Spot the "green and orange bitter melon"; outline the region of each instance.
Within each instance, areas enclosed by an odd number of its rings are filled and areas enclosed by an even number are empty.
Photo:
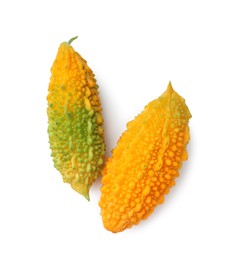
[[[72,188],[84,196],[89,200],[89,190],[92,184],[99,176],[102,168],[105,150],[102,111],[97,84],[93,73],[85,60],[72,48],[71,43],[76,37],[67,42],[61,43],[55,60],[51,69],[51,76],[49,86],[49,92],[47,97],[48,103],[48,130],[50,146],[55,168],[61,173],[64,182],[70,183]]]
[[[156,206],[164,202],[164,197],[175,183],[175,178],[179,175],[178,171],[183,161],[187,159],[186,146],[190,139],[188,122],[191,117],[190,111],[186,105],[184,99],[173,90],[171,83],[169,83],[167,90],[157,99],[151,102],[145,107],[144,111],[140,114],[132,121],[127,124],[127,129],[122,135],[112,153],[112,157],[108,159],[103,172],[101,192],[101,197],[99,202],[103,223],[105,228],[115,233],[119,232],[131,227],[147,217],[152,213]]]

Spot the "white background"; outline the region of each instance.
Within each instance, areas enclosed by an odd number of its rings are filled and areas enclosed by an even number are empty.
[[[191,259],[230,259],[230,215],[229,211],[230,187],[229,95],[230,69],[230,12],[229,1],[184,1],[134,1],[101,1],[69,1],[13,1],[0,1],[0,114],[1,118],[0,141],[0,260],[15,259],[63,259],[67,260],[78,259],[170,259],[174,260]],[[191,140],[188,147],[189,159],[183,166],[180,177],[163,205],[159,206],[149,219],[134,227],[121,233],[114,234],[105,230],[102,224],[98,202],[100,195],[100,179],[95,183],[90,192],[91,202],[87,201],[62,182],[61,175],[54,169],[49,149],[47,132],[46,99],[51,67],[60,43],[76,35],[80,36],[72,45],[86,60],[95,73],[99,84],[104,116],[108,157],[127,122],[140,112],[148,102],[158,97],[166,88],[170,79],[175,90],[185,98],[193,117],[190,122]]]

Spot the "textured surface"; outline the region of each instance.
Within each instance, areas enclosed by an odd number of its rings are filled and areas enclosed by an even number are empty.
[[[71,39],[69,43],[65,42],[60,45],[56,58],[51,69],[52,74],[49,86],[49,93],[47,98],[48,102],[48,107],[47,111],[49,124],[48,129],[50,145],[55,168],[62,174],[64,182],[70,183],[73,189],[80,193],[89,200],[89,189],[95,179],[99,176],[102,167],[105,152],[104,135],[102,126],[103,122],[101,105],[98,93],[98,87],[92,71],[88,66],[85,60],[70,46]]]
[[[127,129],[122,135],[118,142],[117,146],[112,152],[112,158],[109,158],[103,171],[102,185],[101,190],[101,196],[99,204],[103,221],[105,228],[113,232],[119,232],[134,225],[139,223],[141,219],[146,219],[152,212],[157,205],[163,203],[164,199],[164,195],[168,193],[171,187],[175,184],[174,179],[179,175],[178,170],[181,166],[182,161],[187,159],[186,145],[189,140],[189,134],[188,121],[191,116],[183,98],[177,94],[169,83],[167,90],[157,99],[151,102],[145,107],[144,111],[133,120],[127,124]]]

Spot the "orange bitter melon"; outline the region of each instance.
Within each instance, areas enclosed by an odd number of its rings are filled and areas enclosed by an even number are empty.
[[[89,190],[92,184],[99,175],[101,171],[103,163],[105,151],[102,111],[97,84],[93,73],[83,58],[72,48],[71,43],[76,37],[67,42],[61,43],[57,53],[56,58],[51,69],[51,76],[49,86],[49,92],[47,97],[48,103],[48,130],[50,146],[55,167],[62,175],[63,181],[71,184],[72,188],[84,196],[89,200]]]
[[[188,122],[191,117],[189,110],[185,103],[184,99],[174,91],[170,82],[167,89],[158,99],[151,102],[145,107],[144,111],[140,114],[132,121],[127,124],[127,130],[123,133],[118,142],[116,147],[112,152],[112,157],[108,159],[104,168],[103,172],[101,192],[101,197],[99,202],[103,223],[105,228],[115,233],[131,227],[135,224],[138,224],[142,219],[146,219],[153,211],[157,205],[163,203],[164,197],[175,183],[174,180],[179,175],[178,171],[183,161],[187,159],[186,146],[190,137],[189,133]]]

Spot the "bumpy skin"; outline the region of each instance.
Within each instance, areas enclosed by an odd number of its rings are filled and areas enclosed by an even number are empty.
[[[175,92],[169,82],[167,90],[157,99],[148,104],[145,108],[143,112],[132,121],[127,124],[127,129],[122,135],[118,142],[117,146],[112,152],[112,158],[109,158],[103,171],[102,185],[101,190],[101,196],[99,204],[103,221],[104,227],[113,232],[119,232],[134,225],[139,223],[142,219],[146,219],[153,211],[156,206],[164,202],[164,197],[175,183],[174,180],[179,175],[178,170],[181,166],[182,161],[187,159],[186,145],[190,138],[189,134],[188,121],[191,117],[189,110],[185,103],[184,99]]]
[[[102,126],[103,122],[102,113],[97,84],[92,71],[88,66],[86,61],[70,46],[70,43],[64,42],[60,46],[55,60],[51,69],[52,74],[49,86],[49,93],[47,98],[48,102],[48,130],[50,146],[55,167],[62,175],[64,182],[70,183],[72,188],[84,196],[89,200],[89,189],[100,173],[102,168],[105,151],[104,135]]]

